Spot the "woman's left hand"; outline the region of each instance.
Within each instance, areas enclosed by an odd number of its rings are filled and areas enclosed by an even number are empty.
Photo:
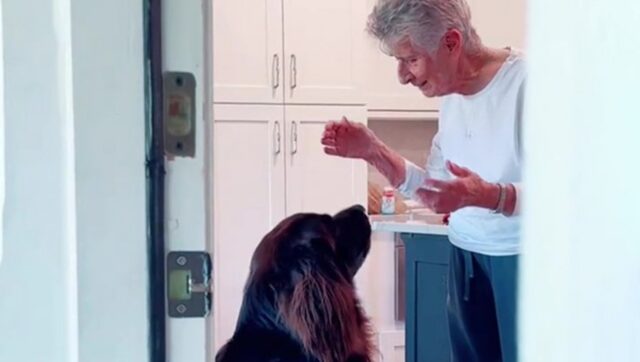
[[[448,160],[446,164],[448,169],[456,178],[453,180],[445,181],[433,179],[427,179],[423,187],[416,191],[417,196],[421,199],[422,203],[437,213],[449,213],[464,207],[473,206],[481,207],[492,209],[497,206],[500,191],[497,185],[486,182],[475,173]]]

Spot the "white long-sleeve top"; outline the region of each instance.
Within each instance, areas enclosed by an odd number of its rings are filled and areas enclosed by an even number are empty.
[[[449,239],[455,245],[465,250],[493,256],[514,255],[519,253],[520,229],[520,218],[518,214],[520,209],[522,153],[521,134],[526,67],[522,55],[512,49],[510,54],[489,84],[476,94],[468,96],[456,94],[443,97],[441,105],[438,132],[434,138],[425,170],[405,160],[406,175],[405,182],[397,188],[404,196],[416,199],[415,191],[422,186],[427,177],[446,180],[455,177],[447,171],[445,161],[449,160],[461,166],[467,167],[488,182],[513,183],[516,187],[516,211],[513,216],[508,217],[483,208],[466,207],[452,213],[449,220]]]

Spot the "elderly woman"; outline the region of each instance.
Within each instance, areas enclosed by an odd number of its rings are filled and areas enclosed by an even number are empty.
[[[518,216],[522,160],[520,135],[526,70],[522,55],[510,48],[494,49],[484,46],[470,22],[471,14],[465,0],[379,0],[369,19],[369,32],[380,40],[386,52],[398,60],[397,72],[401,83],[413,85],[427,97],[442,97],[439,125],[425,169],[416,166],[385,145],[365,126],[345,120],[328,122],[321,140],[327,154],[364,160],[375,167],[405,196],[415,198],[439,213],[452,213],[449,222],[449,238],[453,246],[448,283],[448,307],[452,356],[454,361],[515,361],[517,357],[516,340],[516,315],[517,271],[520,235],[520,220]]]

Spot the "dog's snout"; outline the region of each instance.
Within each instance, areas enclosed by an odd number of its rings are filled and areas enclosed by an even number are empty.
[[[351,207],[352,210],[359,211],[363,213],[366,213],[366,208],[359,204],[356,204]]]

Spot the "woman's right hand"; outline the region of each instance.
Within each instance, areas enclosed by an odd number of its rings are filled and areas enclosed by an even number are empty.
[[[326,124],[322,137],[321,142],[324,147],[324,152],[327,154],[350,158],[358,158],[367,160],[375,151],[375,146],[380,143],[378,139],[371,130],[361,123],[351,122],[343,116],[340,122],[331,121]]]

